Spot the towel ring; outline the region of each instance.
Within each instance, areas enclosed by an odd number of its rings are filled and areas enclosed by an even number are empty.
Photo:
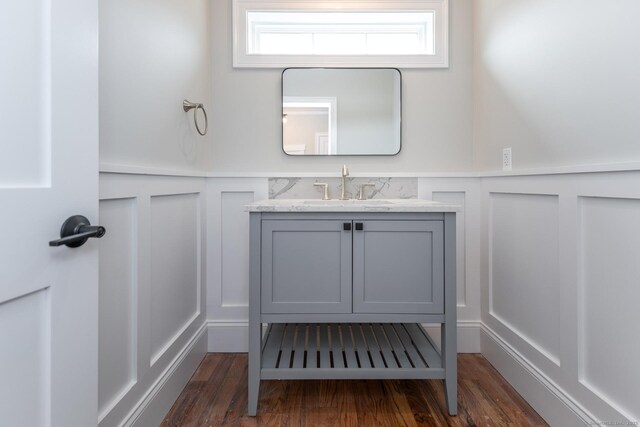
[[[189,101],[185,99],[183,102],[183,111],[187,112],[193,109],[194,111],[194,123],[197,131],[201,136],[205,136],[207,132],[208,128],[208,119],[206,111],[202,103],[194,103]],[[204,115],[205,121],[204,131],[201,130],[197,119],[197,113],[198,109],[202,110]]]

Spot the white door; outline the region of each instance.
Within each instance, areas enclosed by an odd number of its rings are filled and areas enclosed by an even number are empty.
[[[85,427],[97,424],[98,276],[98,239],[91,239],[83,246],[75,249],[48,246],[49,241],[58,237],[62,222],[71,215],[82,214],[96,224],[98,220],[98,81],[97,0],[2,0],[0,4],[0,235],[2,239],[0,246],[0,426],[44,426]]]

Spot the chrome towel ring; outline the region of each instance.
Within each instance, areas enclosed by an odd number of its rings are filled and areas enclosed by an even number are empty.
[[[185,99],[183,102],[183,111],[187,112],[194,109],[194,123],[197,131],[201,136],[205,136],[207,132],[208,128],[208,119],[206,111],[202,103],[194,103],[189,101]],[[198,109],[202,110],[205,120],[204,132],[201,130],[197,119],[197,114]]]

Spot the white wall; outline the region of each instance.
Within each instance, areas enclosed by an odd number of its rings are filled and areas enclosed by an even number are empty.
[[[457,171],[470,169],[472,164],[472,88],[472,31],[472,0],[457,0],[450,2],[451,26],[451,56],[449,69],[421,69],[403,70],[403,140],[400,154],[393,157],[350,157],[346,159],[353,171],[386,172]],[[281,152],[281,69],[233,69],[232,64],[231,0],[214,0],[212,32],[213,42],[213,108],[212,113],[213,171],[242,173],[269,172],[338,172],[346,158],[310,158],[290,157]]]
[[[640,91],[638,80],[640,73],[640,28],[634,18],[640,14],[640,2],[633,0],[600,1],[594,0],[572,1],[544,0],[475,0],[474,5],[474,164],[478,170],[500,170],[503,147],[513,147],[513,169],[640,161],[640,122],[638,118]]]
[[[202,137],[195,132],[192,113],[187,114],[182,109],[183,99],[203,103],[211,116],[211,58],[210,41],[211,25],[210,2],[206,0],[181,1],[177,0],[148,0],[138,1],[116,0],[101,0],[99,13],[100,41],[100,159],[103,169],[118,165],[193,171],[205,171],[210,169],[212,154],[210,136]]]

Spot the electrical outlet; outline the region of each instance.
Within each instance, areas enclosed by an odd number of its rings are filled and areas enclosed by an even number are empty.
[[[505,171],[511,171],[512,169],[512,151],[511,147],[507,147],[509,148],[503,148],[502,159],[502,169]]]

